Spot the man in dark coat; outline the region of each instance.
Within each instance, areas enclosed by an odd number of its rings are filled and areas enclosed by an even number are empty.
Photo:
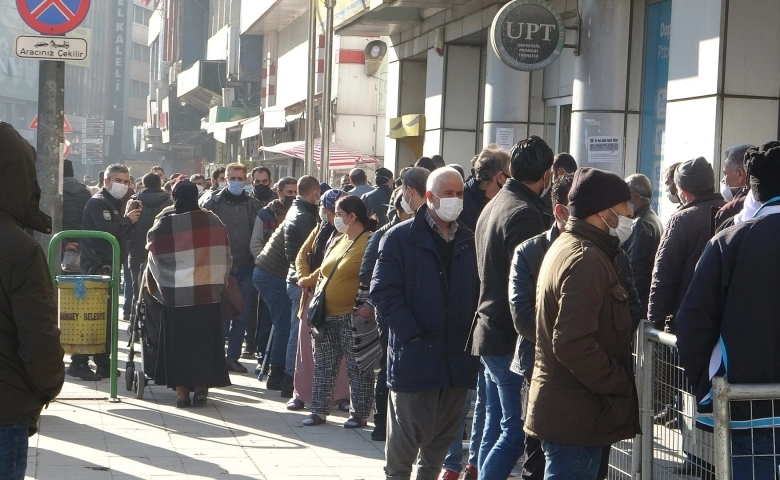
[[[391,229],[380,241],[379,258],[373,276],[370,296],[388,332],[387,385],[390,389],[385,474],[387,478],[409,480],[414,462],[418,464],[417,478],[421,480],[436,480],[447,451],[457,434],[462,409],[469,388],[474,388],[479,361],[464,351],[478,298],[477,269],[473,234],[463,223],[456,220],[462,208],[463,180],[456,170],[446,167],[436,170],[427,179],[426,204],[418,209],[414,219],[402,223]]]
[[[742,210],[749,187],[747,183],[747,175],[743,163],[745,154],[749,148],[753,148],[753,145],[746,144],[734,146],[726,150],[722,169],[723,177],[721,181],[721,193],[727,203],[718,211],[715,217],[716,230],[719,231],[733,225],[732,218]]]
[[[591,168],[582,168],[575,173],[569,196],[570,218],[563,232],[546,254],[540,270],[536,298],[536,343],[534,368],[529,395],[525,432],[541,441],[546,460],[545,475],[551,478],[596,478],[606,449],[614,442],[634,437],[640,431],[638,400],[632,370],[631,340],[633,332],[627,292],[620,282],[615,259],[619,252],[619,243],[630,235],[632,210],[627,203],[631,195],[625,182],[613,173]]]
[[[171,197],[161,187],[161,178],[157,173],[149,172],[142,179],[144,190],[133,198],[143,205],[143,209],[138,221],[135,225],[129,250],[129,266],[131,273],[133,293],[133,302],[138,302],[140,291],[139,277],[141,270],[141,265],[146,262],[148,252],[146,251],[147,234],[153,225],[156,218],[164,208],[173,205]]]
[[[376,187],[371,191],[362,195],[361,199],[366,204],[367,210],[369,216],[376,215],[378,222],[380,228],[388,223],[387,213],[388,209],[387,205],[390,203],[390,197],[392,193],[393,175],[391,171],[385,168],[378,168],[376,171],[375,183]]]
[[[252,190],[249,196],[251,196],[259,201],[262,209],[277,197],[271,186],[273,185],[270,169],[262,166],[260,167],[255,167],[251,172],[250,178],[252,182]]]
[[[244,189],[247,173],[247,167],[239,162],[226,165],[224,175],[227,181],[227,187],[212,194],[202,207],[217,215],[228,230],[232,260],[231,275],[235,280],[241,292],[244,307],[240,315],[231,321],[226,359],[229,371],[236,373],[248,373],[247,369],[237,361],[240,356],[246,329],[246,319],[252,315],[256,315],[257,293],[252,281],[254,257],[250,248],[252,233],[260,207],[260,202],[246,193]]]
[[[73,166],[71,160],[65,159],[63,166],[63,192],[62,215],[62,230],[81,230],[81,222],[83,213],[87,202],[92,196],[91,190],[84,184],[74,178]],[[77,252],[81,239],[69,239],[64,246],[67,251]],[[73,268],[67,271],[76,272],[80,270],[80,266],[78,262],[74,262]]]
[[[297,189],[298,195],[287,214],[284,224],[284,235],[285,255],[289,265],[287,279],[287,294],[291,303],[290,329],[287,346],[284,376],[281,391],[281,397],[287,399],[292,398],[296,356],[298,343],[298,336],[300,320],[298,316],[299,310],[291,307],[300,305],[302,290],[298,285],[298,281],[295,263],[298,253],[308,237],[317,226],[317,221],[319,217],[317,204],[320,198],[320,185],[318,180],[311,176],[303,176],[298,180]]]
[[[713,427],[712,411],[713,407],[712,378],[716,376],[728,377],[728,382],[734,384],[780,384],[780,351],[776,348],[780,341],[780,304],[777,300],[777,286],[780,281],[780,250],[777,246],[780,235],[780,142],[775,141],[748,150],[744,160],[752,193],[762,205],[752,218],[718,234],[708,243],[699,261],[688,291],[677,314],[677,344],[681,363],[695,393],[699,412],[696,424],[709,428]],[[731,402],[731,435],[734,479],[775,478],[780,439],[777,428],[751,428],[745,425],[778,425],[778,401]]]
[[[652,195],[652,185],[649,179],[641,174],[634,174],[625,179],[631,193],[631,199],[629,203],[633,210],[633,223],[631,236],[622,246],[630,259],[633,277],[633,282],[636,286],[643,312],[647,313],[647,305],[650,293],[650,287],[654,262],[663,230],[662,222],[654,211],[650,202]]]
[[[120,164],[113,164],[106,169],[102,189],[87,202],[82,218],[82,229],[87,230],[107,232],[114,236],[119,244],[120,265],[113,265],[114,268],[122,268],[128,257],[128,244],[132,235],[133,227],[140,217],[143,207],[139,204],[130,204],[130,208],[123,209],[122,200],[127,193],[131,182],[128,169]],[[67,371],[68,375],[86,380],[99,380],[110,375],[110,360],[109,355],[111,342],[117,340],[110,337],[111,314],[107,318],[106,353],[94,355],[93,359],[97,367],[97,371],[93,373],[88,364],[89,355],[75,354],[71,355],[71,364]],[[111,245],[106,240],[92,239],[82,239],[81,260],[82,270],[87,274],[109,274],[113,261]]]
[[[553,180],[555,180],[561,176],[567,174],[572,174],[577,170],[578,166],[575,159],[568,152],[562,152],[557,154],[554,158],[552,169],[553,171]],[[545,213],[553,216],[553,206],[551,199],[550,190],[544,195],[542,196],[545,206]]]
[[[64,382],[63,350],[60,344],[60,332],[57,326],[57,304],[44,253],[39,244],[23,230],[27,228],[51,234],[51,219],[39,210],[40,189],[36,179],[35,155],[32,148],[10,124],[0,121],[0,232],[0,307],[0,411],[0,475],[4,478],[24,478],[27,465],[28,437],[36,433],[41,409],[58,395]]]
[[[480,152],[474,163],[474,177],[468,180],[465,185],[464,196],[464,209],[460,218],[471,230],[476,229],[477,220],[488,202],[495,197],[510,177],[510,158],[508,152],[495,145],[489,145]]]
[[[512,321],[508,297],[508,281],[511,258],[518,244],[542,232],[551,225],[551,218],[543,213],[544,205],[541,198],[550,188],[553,178],[553,152],[540,137],[533,136],[514,145],[511,154],[511,177],[497,195],[484,209],[477,223],[476,244],[480,286],[480,301],[470,340],[472,354],[480,356],[485,369],[486,405],[487,414],[484,437],[497,439],[492,447],[488,444],[480,454],[479,474],[481,478],[506,478],[522,454],[524,440],[521,404],[519,394],[524,379],[509,370],[518,337]]]

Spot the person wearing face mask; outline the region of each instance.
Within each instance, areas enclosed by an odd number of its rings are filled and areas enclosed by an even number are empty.
[[[375,183],[376,187],[371,191],[364,194],[360,197],[366,205],[370,216],[376,215],[380,227],[388,223],[387,210],[387,205],[390,201],[390,198],[393,191],[392,187],[393,183],[393,173],[389,170],[385,168],[379,168],[376,170]]]
[[[205,176],[201,174],[194,174],[190,176],[189,181],[196,185],[198,192],[198,197],[200,197],[206,189]]]
[[[514,145],[510,155],[512,176],[494,198],[484,209],[478,220],[475,236],[479,272],[480,292],[479,307],[470,340],[470,350],[473,355],[480,356],[484,369],[484,381],[478,385],[478,397],[483,389],[487,413],[478,462],[479,480],[506,478],[522,454],[524,439],[520,396],[516,394],[522,388],[523,378],[509,370],[518,337],[512,321],[508,297],[508,273],[514,249],[522,242],[545,231],[551,224],[551,218],[544,213],[543,197],[553,183],[553,152],[540,137],[533,136]]]
[[[464,184],[460,174],[449,166],[437,169],[428,176],[424,204],[419,207],[414,218],[390,229],[380,241],[378,258],[371,282],[370,297],[388,337],[387,358],[387,385],[390,391],[388,403],[385,476],[389,478],[408,479],[416,462],[418,480],[435,480],[439,475],[447,451],[458,434],[463,407],[469,390],[475,388],[480,361],[465,350],[478,299],[477,264],[473,232],[459,218],[463,205]]]
[[[721,181],[721,193],[727,203],[718,211],[715,217],[716,229],[718,232],[734,224],[732,218],[741,211],[750,188],[747,182],[748,177],[743,163],[746,151],[754,147],[753,145],[745,144],[731,147],[726,151],[722,169],[723,177]]]
[[[142,180],[145,190],[130,199],[139,201],[144,207],[133,231],[128,261],[131,274],[132,296],[133,304],[138,301],[140,293],[139,277],[142,265],[146,262],[148,253],[146,247],[147,234],[154,223],[156,218],[165,208],[173,205],[173,201],[169,195],[162,190],[160,176],[153,172],[145,174]]]
[[[352,429],[365,427],[372,410],[374,393],[374,373],[372,368],[362,372],[355,359],[352,316],[356,306],[356,295],[359,289],[359,269],[369,236],[377,227],[376,219],[368,217],[366,206],[357,196],[347,195],[340,198],[335,205],[334,227],[342,235],[326,253],[319,270],[317,291],[324,291],[326,319],[321,334],[313,337],[313,350],[314,364],[312,412],[303,422],[303,426],[316,426],[325,423],[333,399],[335,384],[342,356],[346,358],[351,400],[350,417],[344,424],[344,428]]]
[[[111,233],[117,240],[120,247],[120,261],[124,264],[128,257],[128,243],[132,236],[134,224],[139,220],[143,206],[138,200],[130,202],[126,211],[122,211],[122,200],[128,192],[130,178],[128,169],[120,164],[111,164],[105,170],[103,188],[87,202],[82,217],[82,229]],[[96,239],[82,239],[81,259],[82,269],[85,274],[109,274],[112,264],[112,249],[110,244],[104,240]],[[88,355],[72,355],[68,374],[85,380],[98,380],[109,376],[109,353],[93,355],[98,372],[93,373],[88,365]],[[106,351],[110,351],[111,339],[108,333],[106,340]],[[107,325],[110,326],[111,319],[107,316]],[[117,264],[114,268],[122,268]]]
[[[577,170],[578,166],[575,159],[568,152],[562,152],[555,155],[552,168],[553,172],[553,181],[562,175],[569,173],[573,173]],[[554,206],[551,201],[550,190],[548,190],[546,194],[541,197],[545,203],[545,212],[551,216],[554,216],[553,211]]]
[[[228,185],[225,176],[226,171],[224,167],[218,167],[211,173],[211,188],[203,192],[199,197],[199,204],[202,208],[214,193],[216,193],[220,190],[227,188]]]
[[[38,431],[38,422],[42,409],[59,394],[64,383],[63,350],[60,343],[60,331],[57,325],[58,313],[56,295],[46,263],[46,257],[40,245],[25,229],[29,228],[47,234],[52,234],[51,219],[39,209],[40,189],[37,182],[34,150],[10,124],[0,121],[0,242],[0,352],[0,446],[0,477],[11,479],[24,479],[27,466],[29,438]]]
[[[679,206],[681,202],[677,187],[674,181],[674,173],[676,169],[682,162],[676,162],[665,169],[663,174],[665,187],[667,192],[666,195],[667,200],[673,204]]]
[[[230,240],[230,248],[232,256],[232,265],[230,273],[238,285],[244,304],[241,314],[231,321],[226,358],[228,370],[234,373],[247,373],[247,369],[238,361],[241,353],[246,329],[247,318],[256,315],[257,293],[252,281],[254,257],[251,248],[251,238],[261,203],[247,194],[244,190],[247,172],[246,166],[239,163],[231,163],[225,167],[225,173],[228,183],[227,187],[212,194],[202,207],[217,215],[227,229]]]
[[[267,205],[276,198],[275,192],[271,189],[272,183],[270,170],[266,167],[255,167],[251,172],[250,178],[252,182],[251,185],[250,195],[258,200],[263,208]]]
[[[535,309],[536,343],[534,365],[528,398],[528,408],[525,419],[525,432],[540,441],[545,457],[545,478],[568,478],[597,479],[605,452],[612,443],[633,437],[640,432],[638,400],[632,370],[631,339],[633,334],[628,292],[621,283],[616,259],[620,251],[619,244],[630,235],[632,211],[628,204],[631,194],[625,182],[617,174],[593,168],[582,168],[574,174],[570,191],[568,209],[570,216],[563,231],[544,256],[538,276]]]
[[[489,201],[495,197],[510,176],[509,172],[510,158],[508,153],[495,144],[491,144],[480,152],[474,164],[475,176],[467,181],[464,188],[464,208],[460,218],[470,229],[474,230],[478,219],[482,211]]]

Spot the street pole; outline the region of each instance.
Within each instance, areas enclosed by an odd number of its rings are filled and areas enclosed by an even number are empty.
[[[41,190],[40,210],[52,217],[52,234],[62,231],[62,166],[60,160],[60,145],[64,140],[63,132],[65,63],[61,61],[42,60],[39,69],[37,152],[36,165],[37,177]],[[52,235],[48,235],[36,232],[35,237],[46,252]]]
[[[323,124],[322,131],[321,147],[320,180],[322,182],[329,183],[329,148],[331,137],[331,111],[332,105],[331,98],[332,84],[333,36],[333,18],[334,14],[335,0],[326,0],[325,46],[324,79],[324,83],[322,99],[322,120]]]
[[[317,47],[316,16],[316,4],[317,0],[309,0],[309,22],[308,55],[308,69],[305,128],[305,148],[304,171],[305,175],[313,175],[315,167],[313,152],[315,127],[316,129],[315,109],[314,105],[315,101],[316,77],[317,69],[316,51]]]

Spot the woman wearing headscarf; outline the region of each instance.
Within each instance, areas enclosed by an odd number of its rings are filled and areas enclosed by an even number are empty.
[[[325,323],[320,335],[313,337],[314,374],[311,413],[303,422],[303,426],[315,426],[325,423],[333,396],[341,358],[345,355],[350,387],[351,410],[349,419],[344,424],[344,428],[359,428],[365,426],[372,410],[374,395],[374,373],[371,368],[362,373],[355,358],[352,316],[356,308],[356,299],[360,285],[359,270],[370,233],[377,228],[377,219],[368,217],[366,205],[356,196],[348,195],[339,199],[335,205],[334,227],[342,234],[328,251],[321,265],[317,290],[324,292]]]
[[[301,320],[294,382],[294,397],[287,404],[287,410],[300,410],[312,401],[313,364],[311,330],[307,326],[308,310],[319,276],[319,269],[327,250],[340,235],[333,226],[336,200],[349,194],[340,189],[330,189],[321,195],[319,211],[321,222],[311,233],[299,252],[296,261],[296,271],[299,285],[304,291],[300,305],[292,308],[300,308],[298,316]],[[345,359],[342,360],[334,396],[336,405],[343,411],[349,411],[349,385],[346,373]]]
[[[195,184],[185,180],[177,183],[173,190],[174,209],[160,217],[148,233],[147,248],[149,252],[147,285],[150,294],[163,305],[158,359],[154,369],[154,383],[176,389],[177,394],[176,405],[180,408],[192,405],[201,406],[206,405],[209,387],[229,386],[230,382],[225,361],[224,344],[220,322],[221,298],[232,263],[226,228],[214,213],[197,207],[198,190]],[[191,401],[190,391],[195,391]]]

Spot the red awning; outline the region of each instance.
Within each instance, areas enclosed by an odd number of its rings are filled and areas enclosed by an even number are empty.
[[[363,154],[353,149],[331,142],[329,156],[329,168],[333,169],[354,167],[355,165],[379,163],[378,159],[369,155]],[[282,143],[272,146],[263,146],[259,148],[260,150],[301,159],[305,159],[305,141],[295,141],[291,142]],[[320,139],[316,139],[314,143],[313,155],[318,168],[320,164],[321,154],[321,146]]]

